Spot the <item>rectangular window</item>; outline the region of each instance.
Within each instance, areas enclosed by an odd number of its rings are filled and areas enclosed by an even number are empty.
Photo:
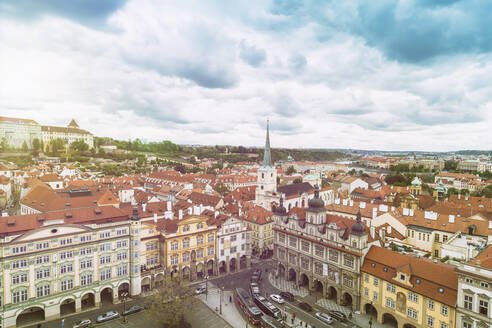
[[[480,282],[480,286],[483,288],[489,288],[489,284],[484,282]]]
[[[470,310],[472,310],[473,298],[473,296],[464,294],[464,308]]]
[[[69,264],[65,264],[60,267],[60,273],[62,274],[69,273],[73,272],[73,266],[70,262]]]
[[[36,271],[36,279],[42,279],[50,277],[50,268],[45,268]]]
[[[73,289],[73,279],[68,279],[66,280],[62,280],[61,283],[61,290],[64,291],[68,290]]]
[[[36,295],[37,297],[41,297],[46,296],[50,294],[50,285],[43,285],[41,286],[37,286],[36,289]]]
[[[91,241],[92,237],[91,235],[84,235],[80,237],[80,242],[86,242]]]
[[[443,235],[443,242],[446,242],[448,240],[448,236],[447,235]]]
[[[343,279],[343,284],[347,287],[352,288],[353,286],[353,281],[352,277],[348,276],[344,276]]]
[[[434,318],[429,316],[427,318],[427,326],[429,327],[433,327],[434,323]]]
[[[208,250],[207,255],[210,256],[214,254],[214,247],[209,247]]]
[[[434,301],[430,300],[428,302],[428,309],[430,310],[434,310]]]
[[[62,260],[69,259],[73,257],[73,252],[71,251],[67,251],[65,252],[61,252],[60,255],[60,259]]]
[[[127,240],[121,240],[117,241],[117,248],[122,248],[127,247]]]
[[[484,300],[479,300],[479,313],[486,316],[488,315],[488,310],[489,304],[488,306],[488,301]]]
[[[204,256],[204,251],[203,249],[199,249],[198,251],[197,249],[196,256],[198,258],[203,258]],[[234,248],[235,250],[235,247]]]
[[[285,243],[285,241],[286,237],[284,233],[279,233],[278,235],[278,239],[280,243]]]
[[[441,322],[440,324],[440,328],[448,328],[448,325],[445,323]]]
[[[12,268],[15,269],[27,267],[27,260],[25,259],[21,259],[23,260],[19,260],[12,262]]]
[[[324,257],[324,247],[319,245],[315,245],[315,255],[319,257]]]
[[[387,286],[387,291],[393,293],[395,293],[396,290],[394,285],[388,283]]]
[[[237,237],[236,239],[236,235],[232,235],[234,236],[231,236],[231,242],[232,242],[236,241]]]
[[[179,261],[178,255],[173,255],[171,258],[171,265],[176,265],[180,262]]]
[[[329,260],[333,262],[338,262],[338,252],[334,250],[329,250]]]
[[[368,297],[369,292],[367,288],[364,288],[364,296],[367,297]]]
[[[107,255],[105,256],[101,256],[100,259],[100,264],[102,265],[106,264],[111,263],[111,255]]]
[[[27,282],[27,273],[21,273],[23,274],[18,274],[13,276],[12,281],[13,285]]]
[[[448,314],[448,307],[444,305],[441,305],[441,314],[445,316],[449,315]]]
[[[190,247],[190,241],[188,240],[183,240],[182,245],[183,243],[183,248],[187,248]]]
[[[81,279],[81,285],[84,286],[92,284],[93,278],[92,274],[84,274],[86,275],[82,275],[80,279]]]
[[[127,229],[125,228],[121,229],[117,229],[116,232],[117,236],[126,235],[127,233]]]
[[[472,328],[473,324],[472,326],[472,323],[464,321],[463,322],[463,328]]]
[[[235,245],[234,247],[231,247],[230,252],[232,254],[236,253],[237,249]]]
[[[407,316],[411,318],[416,319],[418,318],[418,312],[415,310],[411,308],[408,308],[407,311]]]
[[[412,292],[408,292],[408,299],[413,302],[418,303],[418,295]]]
[[[124,252],[119,252],[117,255],[117,260],[119,261],[128,259],[127,258],[127,253],[126,251]]]
[[[214,235],[213,234],[209,234],[208,237],[208,241],[209,243],[214,241]],[[243,234],[244,236],[244,233]]]
[[[23,253],[27,251],[27,246],[23,245],[24,246],[16,246],[12,248],[12,253],[15,254]]]
[[[289,246],[292,247],[297,248],[297,238],[293,237],[294,236],[289,236]]]
[[[378,286],[379,284],[379,280],[376,278],[374,278],[373,284],[375,285],[373,286]]]
[[[110,243],[106,243],[104,244],[100,244],[99,251],[101,252],[110,251],[111,248]]]
[[[365,282],[369,282],[369,275],[367,274],[364,275],[364,280]]]
[[[92,248],[88,247],[89,248],[84,248],[80,249],[80,255],[83,256],[87,255],[92,254]]]
[[[102,281],[111,279],[111,269],[107,269],[100,271],[100,280]]]
[[[178,250],[179,248],[179,243],[177,242],[171,242],[171,250]]]
[[[435,242],[439,242],[440,240],[440,235],[439,234],[435,234]]]
[[[203,236],[198,236],[197,239],[197,245],[202,245],[204,243],[204,239]],[[231,237],[231,242],[232,240],[232,235]]]
[[[61,246],[68,245],[72,244],[72,238],[64,238],[66,239],[62,239],[61,238],[60,243]]]
[[[80,268],[81,270],[89,268],[92,268],[92,259],[84,259],[86,260],[81,260],[80,263]]]
[[[158,248],[157,243],[158,242],[150,242],[152,243],[147,243],[146,245],[146,249],[147,251],[156,250]]]
[[[373,292],[373,300],[376,301],[378,300],[378,293],[377,292]]]
[[[310,248],[310,246],[309,242],[302,240],[301,243],[301,247],[302,251],[307,252],[309,252]]]
[[[306,270],[308,270],[309,266],[309,260],[307,258],[303,257],[300,258],[301,262],[301,267]]]
[[[36,250],[46,249],[49,248],[49,242],[43,242],[41,243],[37,243],[36,246]]]
[[[128,275],[127,274],[127,265],[123,265],[125,266],[121,266],[117,268],[117,276],[119,277]]]
[[[49,263],[50,259],[48,255],[44,256],[42,256],[36,257],[36,264],[42,264]]]
[[[393,309],[395,308],[395,302],[394,300],[390,298],[386,298],[386,306]]]
[[[23,289],[25,290],[20,290],[13,292],[12,303],[18,303],[22,302],[27,301],[27,289]]]
[[[185,262],[189,261],[190,259],[190,255],[189,253],[186,253],[182,254],[182,261]]]
[[[108,238],[110,237],[110,231],[104,231],[106,232],[102,232],[99,234],[99,238],[101,239]]]

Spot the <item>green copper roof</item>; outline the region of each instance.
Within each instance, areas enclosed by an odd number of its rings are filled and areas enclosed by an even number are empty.
[[[264,154],[263,161],[263,167],[270,167],[272,166],[271,161],[270,139],[269,136],[269,122],[267,119],[267,127],[266,138]]]

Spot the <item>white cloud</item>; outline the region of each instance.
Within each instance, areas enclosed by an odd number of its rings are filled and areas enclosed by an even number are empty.
[[[28,22],[0,16],[0,106],[3,115],[35,119],[43,124],[67,124],[73,117],[85,128],[97,135],[125,139],[137,137],[148,140],[170,139],[179,143],[263,145],[265,120],[272,120],[272,146],[426,150],[489,149],[492,101],[490,54],[449,56],[425,65],[408,64],[389,59],[378,49],[367,45],[361,37],[333,27],[327,28],[313,20],[296,26],[288,15],[272,14],[266,2],[220,6],[199,1],[181,4],[147,0],[130,2],[109,16],[103,29],[96,29],[65,18],[50,15]],[[322,12],[327,17],[336,17],[336,7]]]

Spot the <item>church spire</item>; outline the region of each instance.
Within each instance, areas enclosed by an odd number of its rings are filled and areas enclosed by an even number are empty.
[[[263,167],[270,167],[272,166],[271,161],[270,139],[269,136],[269,120],[267,120],[267,127],[266,138],[264,154],[263,161]]]

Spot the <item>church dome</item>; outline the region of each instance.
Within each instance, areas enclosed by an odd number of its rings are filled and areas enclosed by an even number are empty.
[[[366,227],[362,224],[361,219],[361,215],[360,210],[358,211],[356,223],[353,224],[351,228],[351,233],[353,234],[360,235],[365,233],[366,231]]]
[[[308,202],[308,207],[312,209],[324,208],[325,205],[323,200],[320,198],[319,197],[319,188],[316,184],[314,191],[314,198],[310,199]]]
[[[280,200],[280,205],[275,207],[273,212],[278,215],[283,216],[287,214],[286,208],[284,207],[283,202],[283,197],[281,197]]]

